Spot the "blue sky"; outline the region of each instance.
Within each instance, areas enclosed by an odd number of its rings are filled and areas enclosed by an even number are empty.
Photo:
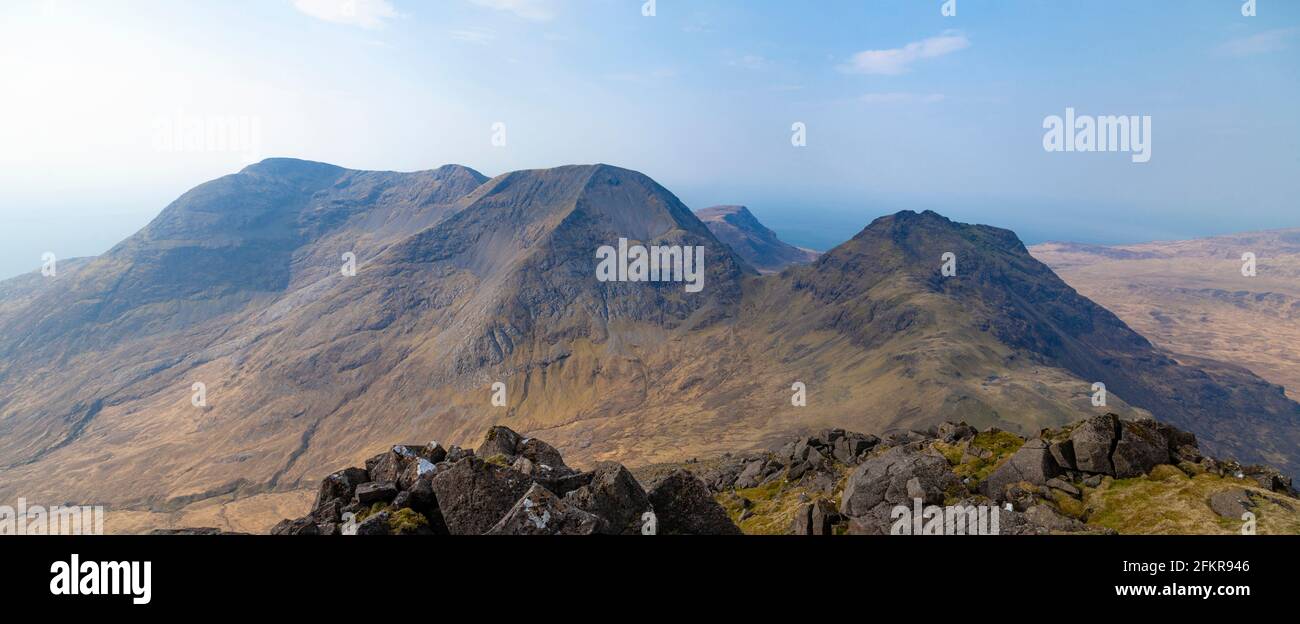
[[[955,219],[1011,227],[1028,242],[1054,239],[1116,243],[1300,225],[1300,2],[1258,0],[1254,17],[1242,16],[1242,0],[957,0],[957,16],[941,15],[942,0],[771,1],[657,0],[653,18],[642,15],[643,0],[281,0],[84,2],[7,0],[0,16],[0,278],[36,268],[45,250],[64,258],[99,253],[145,224],[179,193],[261,157],[292,156],[369,169],[417,170],[454,162],[494,175],[514,169],[601,161],[646,172],[694,207],[742,202],[789,241],[823,249],[848,238],[876,216],[904,209],[933,209]],[[1082,114],[1152,116],[1152,160],[1139,165],[1116,153],[1048,153],[1042,148],[1043,120],[1070,107]],[[253,121],[256,132],[237,149],[172,149],[158,142],[168,127],[217,119]],[[794,122],[807,125],[807,147],[790,145]],[[505,123],[506,145],[492,145],[493,123]]]

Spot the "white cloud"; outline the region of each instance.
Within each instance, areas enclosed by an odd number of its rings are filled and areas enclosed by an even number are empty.
[[[307,15],[329,22],[352,25],[370,29],[381,28],[387,20],[400,17],[394,7],[386,0],[294,0],[294,5],[297,10]]]
[[[970,47],[970,42],[963,34],[955,32],[946,32],[941,35],[906,44],[900,48],[862,51],[852,56],[848,64],[841,67],[844,72],[883,75],[896,75],[908,72],[911,64],[919,60],[939,57]]]
[[[1300,33],[1300,29],[1293,28],[1271,30],[1249,36],[1231,40],[1221,44],[1218,48],[1219,53],[1237,57],[1241,57],[1280,51],[1287,49],[1290,40]]]
[[[448,33],[452,39],[463,42],[481,45],[485,45],[495,40],[497,36],[495,32],[491,30],[479,28],[449,30]]]
[[[861,96],[860,100],[865,103],[872,104],[920,103],[923,104],[931,104],[941,102],[946,98],[943,94],[933,93],[929,94],[898,92],[891,92],[889,93],[872,93]]]
[[[555,17],[548,0],[468,0],[473,4],[494,10],[510,12],[521,18],[536,21],[547,21]]]

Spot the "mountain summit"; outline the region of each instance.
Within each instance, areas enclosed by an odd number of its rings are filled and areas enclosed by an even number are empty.
[[[614,459],[633,466],[774,444],[796,433],[832,427],[872,431],[926,427],[950,420],[1027,433],[1105,411],[1128,417],[1153,415],[1196,433],[1206,448],[1296,471],[1300,408],[1275,387],[1242,370],[1215,362],[1180,363],[1062,282],[1008,230],[956,223],[930,212],[885,216],[814,262],[761,276],[666,189],[640,173],[601,164],[512,172],[489,179],[456,165],[417,173],[363,172],[292,160],[272,160],[200,186],[174,202],[151,225],[104,255],[44,283],[24,278],[0,288],[18,296],[0,309],[0,496],[107,502],[115,508],[164,514],[208,501],[292,492],[399,439],[468,444],[495,422],[551,441],[575,462]],[[597,279],[599,248],[701,249],[705,288],[695,294],[672,282]],[[1096,382],[1108,388],[1106,406],[1092,405]],[[346,253],[355,256],[355,272],[340,271]],[[955,274],[944,274],[950,253]]]
[[[696,211],[696,215],[704,222],[718,239],[729,246],[744,260],[762,273],[775,273],[795,264],[804,264],[814,261],[820,253],[796,247],[780,240],[775,233],[759,222],[745,206],[716,206]]]

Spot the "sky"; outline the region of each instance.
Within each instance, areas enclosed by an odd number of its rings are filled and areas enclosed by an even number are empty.
[[[851,237],[874,218],[901,210],[935,210],[954,219],[1013,228],[1028,244],[1049,240],[1115,243],[1181,238],[1300,225],[1300,1],[1256,0],[1252,16],[1243,15],[1244,0],[955,0],[956,15],[944,15],[952,0],[656,0],[490,0],[134,0],[130,2],[4,0],[0,13],[0,279],[39,268],[43,252],[62,258],[99,254],[139,229],[185,190],[266,157],[296,157],[363,169],[415,171],[458,162],[491,176],[518,169],[601,162],[646,172],[693,208],[742,203],[789,242],[824,250]],[[1128,153],[1045,150],[1045,121],[1069,109],[1081,116],[1150,116],[1150,161],[1138,163]]]

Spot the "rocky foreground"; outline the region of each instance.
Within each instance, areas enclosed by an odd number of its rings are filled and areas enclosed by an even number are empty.
[[[700,534],[787,533],[810,535],[899,533],[899,511],[936,507],[997,510],[999,534],[1155,532],[1199,533],[1239,531],[1246,518],[1261,532],[1300,532],[1299,502],[1290,479],[1274,469],[1203,457],[1194,436],[1157,421],[1124,421],[1109,413],[1060,429],[1047,429],[1031,440],[995,429],[981,432],[963,423],[946,423],[928,431],[908,431],[881,437],[838,430],[798,438],[773,451],[646,468],[635,474],[620,464],[606,461],[585,472],[567,466],[555,447],[502,426],[491,427],[478,449],[444,448],[437,443],[399,446],[324,479],[310,514],[275,525],[271,534],[294,535],[381,534],[478,535]]]

